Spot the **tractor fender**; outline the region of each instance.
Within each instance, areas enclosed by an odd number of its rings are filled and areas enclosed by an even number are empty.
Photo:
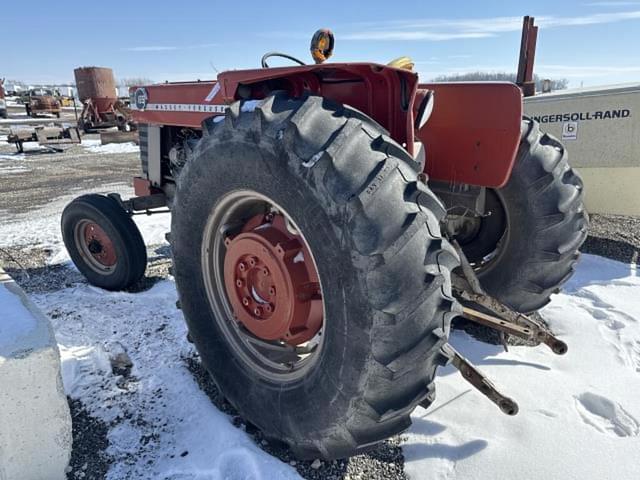
[[[520,140],[522,116],[522,95],[520,89],[514,84],[506,82],[457,82],[420,84],[418,89],[432,90],[434,94],[434,107],[430,118],[416,134],[416,140],[424,143],[426,156],[425,171],[431,179],[435,180],[497,188],[504,186],[510,177]]]

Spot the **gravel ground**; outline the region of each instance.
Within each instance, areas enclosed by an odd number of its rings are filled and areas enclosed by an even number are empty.
[[[91,416],[86,410],[81,402],[68,397],[72,420],[73,448],[70,463],[67,469],[67,480],[92,479],[104,479],[112,459],[105,453],[108,446],[108,441],[107,437],[108,427],[105,423]]]
[[[80,191],[130,183],[131,177],[139,173],[137,154],[91,154],[81,145],[68,147],[61,153],[45,153],[40,150],[22,155],[16,155],[14,147],[0,143],[0,213],[6,218],[36,209],[61,196]],[[405,479],[403,454],[400,445],[402,437],[393,438],[368,453],[342,461],[322,462],[295,461],[286,447],[267,442],[257,429],[240,418],[231,405],[226,402],[196,357],[183,359],[195,380],[218,408],[232,417],[236,425],[248,432],[262,449],[290,464],[306,479]],[[81,275],[75,270],[63,265],[48,266],[52,251],[28,244],[0,248],[0,264],[29,293],[53,292],[83,281]],[[70,400],[73,421],[74,449],[67,479],[102,479],[109,467],[110,459],[106,454],[108,426],[89,415],[85,407],[78,401]],[[590,234],[582,250],[625,262],[637,262],[640,249],[640,218],[598,215],[591,215]],[[168,247],[149,249],[149,263],[145,277],[133,290],[145,290],[159,280],[167,277],[170,261]],[[98,136],[87,136],[89,140]]]
[[[592,214],[590,217],[590,223],[589,236],[581,248],[583,252],[602,256],[627,263],[638,263],[640,248],[640,218],[634,217],[614,215],[606,215]]]
[[[99,186],[124,183],[131,184],[132,177],[140,174],[140,164],[137,154],[101,154],[91,153],[82,145],[65,146],[62,153],[52,153],[48,150],[36,148],[34,143],[25,144],[34,149],[18,154],[14,146],[0,143],[0,210],[6,215],[22,214],[38,208],[63,195],[93,189]],[[99,140],[99,134],[84,135],[83,139],[94,141]]]

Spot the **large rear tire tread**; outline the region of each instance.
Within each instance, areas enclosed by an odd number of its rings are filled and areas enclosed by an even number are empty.
[[[510,179],[506,186],[496,191],[505,203],[511,227],[508,243],[501,257],[488,272],[480,272],[480,280],[487,291],[520,312],[530,312],[540,309],[549,302],[551,297],[572,275],[579,257],[579,249],[587,236],[588,216],[583,203],[583,183],[580,177],[569,165],[566,148],[554,137],[540,131],[539,123],[526,117],[523,121],[523,133],[514,168]]]
[[[287,442],[298,457],[331,459],[347,457],[366,450],[374,444],[403,431],[411,425],[410,414],[416,406],[433,395],[433,379],[437,365],[444,363],[440,348],[447,338],[451,319],[456,315],[457,304],[451,295],[450,271],[458,266],[457,254],[440,233],[439,223],[445,212],[443,206],[424,184],[417,181],[412,158],[389,138],[384,130],[360,112],[315,96],[297,99],[279,93],[260,102],[254,111],[245,111],[240,101],[230,105],[224,122],[207,121],[202,125],[205,136],[179,177],[172,229],[172,236],[177,285],[191,333],[206,366],[225,394],[247,419],[261,428],[267,436]],[[225,391],[225,377],[211,352],[211,339],[202,337],[197,312],[202,305],[194,301],[193,272],[182,271],[182,256],[196,254],[185,252],[182,243],[193,224],[184,220],[191,206],[199,205],[198,187],[192,184],[204,175],[216,181],[206,169],[225,168],[225,160],[213,157],[214,152],[233,150],[232,145],[257,147],[268,167],[271,154],[285,164],[287,174],[306,182],[305,195],[317,205],[318,223],[326,215],[336,238],[340,239],[342,252],[334,257],[348,260],[338,268],[360,275],[359,285],[323,285],[323,291],[339,287],[351,290],[344,309],[349,310],[350,348],[364,351],[362,365],[343,364],[340,374],[351,380],[335,388],[333,405],[325,404],[312,387],[300,390],[297,403],[308,406],[307,416],[299,419],[281,418],[274,421],[265,416],[275,414]],[[282,178],[281,188],[295,188]],[[243,168],[237,160],[234,168]]]

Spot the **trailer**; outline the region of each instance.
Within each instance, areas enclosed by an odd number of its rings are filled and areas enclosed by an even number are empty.
[[[19,153],[24,152],[24,143],[31,142],[37,142],[42,146],[48,147],[52,150],[59,151],[59,146],[63,145],[76,144],[81,143],[81,138],[77,127],[63,126],[47,126],[43,125],[32,128],[26,127],[11,129],[7,138],[7,142],[15,145]]]
[[[525,98],[524,107],[525,113],[541,124],[542,129],[563,141],[572,159],[572,165],[580,172],[586,187],[585,202],[589,212],[640,216],[640,83],[618,85],[559,91]]]

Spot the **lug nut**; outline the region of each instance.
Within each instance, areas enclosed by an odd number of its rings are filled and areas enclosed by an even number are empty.
[[[265,267],[262,271],[263,275],[265,276],[269,276],[270,273],[268,269],[266,268]]]
[[[272,306],[270,305],[272,304],[266,304],[264,308],[267,313],[271,313],[273,310]]]
[[[251,267],[255,267],[256,263],[256,261],[254,257],[251,257],[249,260],[249,264]]]
[[[274,287],[271,287],[269,290],[269,294],[270,296],[274,296],[276,293],[276,291]]]
[[[243,272],[246,270],[246,264],[242,262],[241,261],[238,265],[239,270]]]
[[[236,282],[236,286],[240,288],[241,287],[244,285],[243,281],[241,279],[237,279]]]
[[[262,316],[262,309],[260,307],[256,307],[254,310],[254,314],[258,317]]]
[[[244,297],[242,300],[242,302],[244,306],[248,306],[250,302],[249,298],[248,297]]]

